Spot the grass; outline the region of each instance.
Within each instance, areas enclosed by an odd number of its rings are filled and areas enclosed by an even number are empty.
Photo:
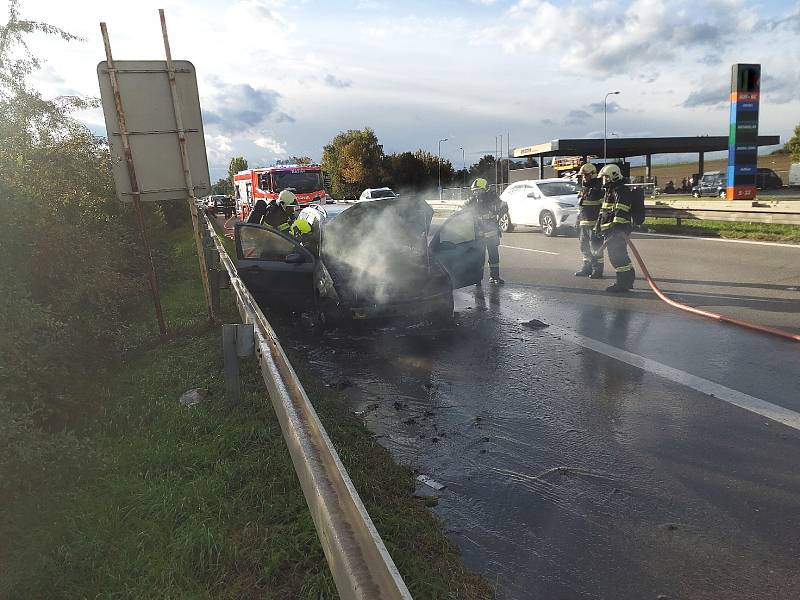
[[[644,225],[651,231],[661,233],[725,238],[800,243],[800,227],[791,225],[765,224],[754,223],[696,220],[684,219],[679,226],[675,219],[655,218],[647,218]]]
[[[0,453],[0,598],[335,598],[336,592],[278,424],[254,363],[242,369],[243,402],[233,407],[224,400],[219,327],[207,325],[193,248],[185,229],[173,240],[182,275],[164,288],[163,303],[173,335],[161,344],[154,334],[149,303],[131,318],[131,348],[122,362],[99,372],[95,381],[81,385],[84,410],[71,416],[68,428],[48,433],[0,414],[3,449]],[[492,596],[484,581],[467,572],[437,519],[413,495],[413,474],[395,463],[350,413],[343,398],[317,381],[301,364],[295,364],[308,393],[389,550],[415,598],[484,598]],[[177,402],[178,395],[193,386],[209,390],[206,402],[188,409]],[[223,318],[231,323],[238,316],[224,291]]]
[[[660,187],[664,187],[670,179],[677,185],[688,175],[697,172],[698,161],[691,162],[659,164],[652,164],[652,174],[658,177]],[[786,181],[788,171],[792,162],[790,155],[786,154],[758,156],[758,167],[769,168],[774,170]],[[727,170],[727,158],[722,159],[706,160],[704,164],[704,172]],[[631,167],[631,176],[645,176],[645,166]]]

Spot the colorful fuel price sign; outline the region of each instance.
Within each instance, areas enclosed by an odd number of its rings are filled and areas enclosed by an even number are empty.
[[[758,123],[760,92],[760,80],[761,64],[734,64],[732,67],[729,148],[726,195],[728,200],[747,200],[756,197],[757,148],[758,150]]]

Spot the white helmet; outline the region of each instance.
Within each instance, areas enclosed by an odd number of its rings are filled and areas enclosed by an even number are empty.
[[[596,177],[597,170],[595,166],[591,163],[586,163],[580,167],[579,171],[579,175],[584,175],[589,174]]]
[[[287,205],[292,205],[296,204],[297,200],[296,195],[288,189],[285,189],[280,192],[276,201],[280,204]]]
[[[622,173],[619,167],[615,164],[607,164],[601,169],[599,173],[599,177],[607,177],[611,182],[615,182],[622,181],[623,177]]]

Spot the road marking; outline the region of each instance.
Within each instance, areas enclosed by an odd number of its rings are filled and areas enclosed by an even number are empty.
[[[655,233],[635,232],[634,238],[638,236],[645,236],[666,237],[680,239],[700,240],[705,241],[732,243],[769,246],[787,248],[800,249],[800,244],[743,240],[720,238],[714,238],[694,236],[689,236],[670,234]]]
[[[525,251],[550,255],[554,255],[558,256],[560,253],[548,251],[526,248],[513,246],[503,245],[501,243],[500,247],[505,248]]]
[[[796,412],[692,374],[683,371],[580,334],[557,326],[550,326],[547,333],[555,333],[576,344],[685,386],[761,416],[783,424],[800,431],[800,413]]]

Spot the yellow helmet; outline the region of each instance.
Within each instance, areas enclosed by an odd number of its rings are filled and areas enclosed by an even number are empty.
[[[284,205],[293,205],[297,203],[297,199],[294,193],[289,190],[283,190],[278,194],[277,202]]]
[[[591,163],[586,163],[580,167],[579,171],[579,175],[584,175],[589,174],[595,176],[597,172],[596,167]]]
[[[622,173],[618,165],[614,164],[608,164],[603,167],[599,173],[599,177],[607,177],[610,181],[614,182],[621,181],[623,177]]]
[[[479,189],[484,189],[486,188],[488,183],[486,179],[482,178],[477,178],[472,182],[471,187],[472,191]]]

